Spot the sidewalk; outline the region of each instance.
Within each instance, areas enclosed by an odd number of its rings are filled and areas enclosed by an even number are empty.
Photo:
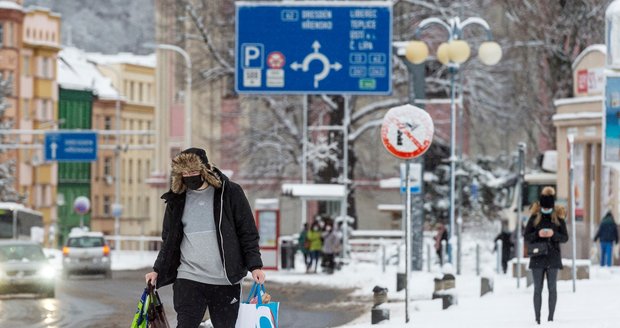
[[[520,290],[516,288],[516,279],[503,276],[495,276],[495,291],[479,298],[480,278],[472,275],[458,276],[456,284],[459,293],[458,305],[442,311],[440,300],[417,300],[410,303],[410,325],[405,325],[405,309],[404,296],[397,292],[387,305],[390,310],[391,321],[378,325],[382,327],[409,327],[448,328],[459,327],[494,328],[551,327],[574,328],[605,328],[618,327],[620,321],[620,268],[604,269],[594,266],[591,271],[591,280],[577,280],[577,293],[572,293],[572,281],[558,281],[558,300],[554,322],[545,322],[548,313],[547,302],[547,291],[543,291],[542,321],[540,326],[535,324],[532,300],[533,286],[527,288],[523,278]],[[371,327],[370,312],[344,327]],[[427,281],[423,275],[415,274],[413,284],[417,281],[431,285],[432,281]],[[414,299],[420,295],[413,294]]]

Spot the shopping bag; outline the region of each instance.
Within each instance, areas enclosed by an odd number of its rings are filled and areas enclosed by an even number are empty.
[[[149,292],[149,304],[147,308],[147,328],[170,328],[161,300],[157,292],[153,286],[149,284],[147,288]]]
[[[275,302],[263,303],[261,294],[266,292],[263,284],[254,283],[246,301],[240,304],[238,316],[236,323],[235,328],[278,328],[279,302]],[[251,303],[254,298],[256,298],[256,304]]]
[[[157,292],[154,287],[149,283],[145,289],[139,301],[136,313],[132,322],[131,328],[170,328],[162,303]]]
[[[150,297],[148,288],[145,288],[139,301],[137,306],[137,310],[132,321],[131,328],[148,328],[147,312],[149,305],[150,301]]]

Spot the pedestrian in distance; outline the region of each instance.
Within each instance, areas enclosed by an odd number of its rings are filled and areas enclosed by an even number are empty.
[[[600,263],[601,267],[606,266],[611,267],[613,258],[612,253],[613,244],[618,242],[618,230],[611,211],[608,211],[600,223],[599,228],[594,238],[594,242],[600,240],[601,254]]]
[[[310,259],[309,250],[309,242],[307,239],[308,227],[308,223],[304,223],[303,227],[299,234],[298,239],[298,250],[303,254],[304,260],[304,262],[308,267]]]
[[[497,241],[500,240],[502,241],[501,258],[502,267],[504,274],[507,272],[508,261],[513,258],[514,251],[513,247],[514,247],[512,240],[512,233],[510,232],[506,223],[502,223],[502,230],[497,236],[494,241],[495,242],[495,246],[494,250],[497,251]]]
[[[443,223],[438,223],[437,226],[437,232],[434,238],[435,242],[435,246],[437,257],[438,257],[440,266],[443,266],[444,261],[443,254],[443,248],[442,241],[446,241],[447,243],[448,237],[447,229]]]
[[[312,272],[316,273],[319,259],[321,255],[322,245],[322,236],[320,227],[319,222],[315,220],[311,225],[311,229],[307,232],[308,248],[310,255],[310,260],[307,266],[307,274]],[[314,267],[314,269],[311,268]]]
[[[341,250],[341,237],[338,231],[333,228],[333,224],[330,223],[325,226],[323,234],[323,258],[325,263],[323,263],[324,271],[329,274],[333,273],[335,269],[335,258]]]
[[[153,267],[154,271],[144,275],[147,282],[159,288],[173,283],[173,298],[174,308],[177,313],[177,327],[188,328],[199,327],[207,307],[214,328],[229,328],[235,326],[241,297],[241,282],[250,270],[255,283],[264,283],[265,279],[259,246],[259,236],[249,203],[241,187],[233,182],[214,166],[210,164],[204,150],[197,148],[188,148],[172,159],[171,186],[170,190],[162,196],[166,204],[162,230],[162,245]]]
[[[528,243],[528,255],[530,256],[529,267],[532,271],[534,283],[534,295],[533,299],[536,323],[540,324],[541,306],[542,301],[541,297],[544,279],[546,275],[549,294],[548,304],[549,308],[548,321],[553,321],[555,309],[557,301],[557,281],[558,271],[562,269],[560,243],[565,243],[569,240],[565,221],[566,213],[564,207],[555,204],[555,189],[551,187],[544,187],[538,201],[532,205],[531,214],[526,226],[524,233],[524,238]]]

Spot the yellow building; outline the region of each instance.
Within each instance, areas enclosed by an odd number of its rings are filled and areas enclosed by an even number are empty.
[[[20,108],[18,116],[18,129],[52,129],[58,125],[57,118],[58,93],[56,64],[58,53],[61,49],[60,40],[60,32],[61,20],[60,15],[43,8],[34,7],[26,9],[22,31],[22,45],[20,63],[21,68],[19,82]],[[18,182],[20,193],[27,195],[26,205],[43,213],[46,229],[57,220],[57,206],[56,201],[57,175],[56,163],[48,163],[44,162],[43,150],[39,149],[23,149],[19,151],[18,160],[19,165]],[[37,135],[33,137],[27,136],[22,138],[21,143],[30,144],[38,138],[38,143],[42,143],[42,136]]]
[[[159,205],[160,199],[155,190],[149,187],[146,181],[154,167],[155,149],[155,136],[149,132],[155,129],[155,55],[139,56],[121,53],[117,55],[88,54],[89,59],[96,63],[102,74],[110,78],[115,88],[120,91],[122,96],[125,101],[121,113],[121,128],[124,133],[121,137],[121,172],[120,181],[121,185],[120,202],[123,208],[120,223],[120,235],[153,235],[160,230],[155,214],[154,206]],[[135,247],[136,243],[129,243],[122,248]]]

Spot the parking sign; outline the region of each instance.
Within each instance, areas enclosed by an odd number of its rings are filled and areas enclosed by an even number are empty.
[[[344,2],[236,2],[236,69],[235,87],[238,93],[272,94],[391,94],[392,14],[391,3],[375,1],[360,2],[348,1]]]

